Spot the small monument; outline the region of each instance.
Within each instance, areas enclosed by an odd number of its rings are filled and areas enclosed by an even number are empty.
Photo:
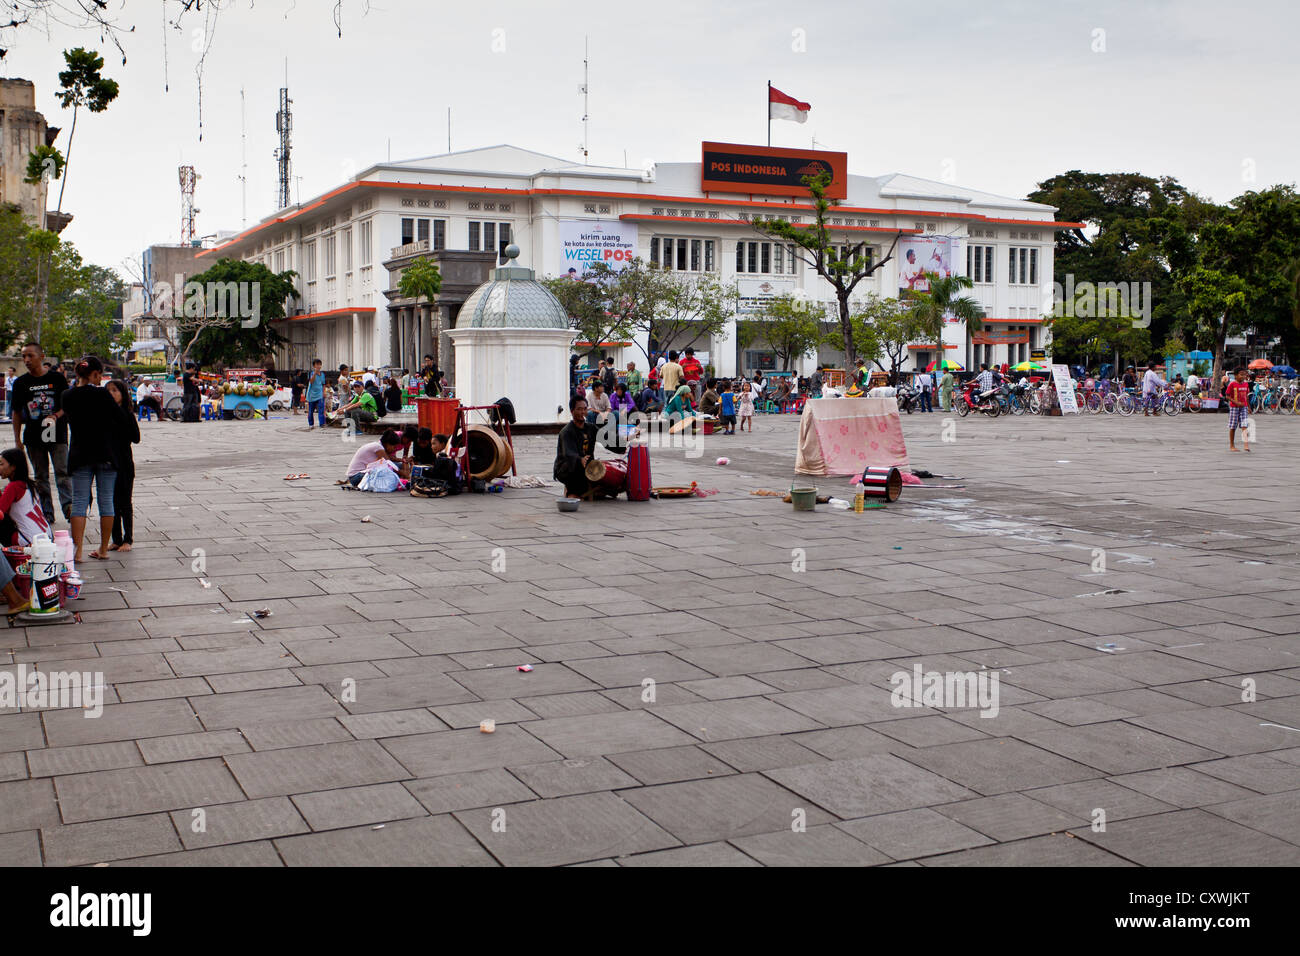
[[[457,395],[462,405],[486,405],[506,396],[513,404],[519,424],[552,424],[562,419],[557,409],[566,411],[569,392],[569,352],[577,333],[570,326],[568,314],[558,299],[535,278],[534,271],[514,264],[521,250],[512,242],[504,251],[508,264],[493,270],[489,279],[472,292],[461,308],[456,328],[447,333],[453,342]]]

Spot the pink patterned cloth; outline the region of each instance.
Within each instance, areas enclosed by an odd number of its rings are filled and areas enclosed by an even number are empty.
[[[892,398],[840,398],[808,400],[805,404],[801,419],[798,450],[795,473],[819,476],[859,474],[865,466],[894,466],[906,471],[909,463],[896,400]]]

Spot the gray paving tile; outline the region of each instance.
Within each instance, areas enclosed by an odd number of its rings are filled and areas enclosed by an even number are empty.
[[[33,867],[40,866],[42,862],[40,843],[38,832],[34,830],[0,834],[0,866],[9,867]]]
[[[123,741],[70,747],[33,750],[27,754],[32,777],[53,776],[138,766],[144,763],[140,749],[135,742]]]
[[[250,798],[283,795],[401,780],[412,775],[375,741],[354,741],[234,755],[226,758],[226,763]]]
[[[119,867],[279,867],[284,866],[271,841],[258,841],[148,856],[117,861],[112,865]]]
[[[789,830],[798,812],[802,812],[801,822],[809,827],[832,821],[832,817],[800,796],[757,774],[748,774],[645,787],[624,792],[623,798],[686,845],[755,834]]]
[[[984,796],[1093,778],[1100,775],[1098,771],[1012,738],[1000,738],[965,742],[918,749],[909,754],[908,760]]]
[[[185,847],[190,849],[263,840],[278,836],[285,836],[309,831],[308,826],[288,798],[280,796],[261,799],[247,800],[174,811],[171,815],[176,829]]]
[[[965,850],[924,859],[920,862],[925,866],[1004,867],[1059,867],[1063,866],[1104,867],[1129,866],[1133,864],[1113,854],[1062,833],[1039,836],[1024,840]]]
[[[168,815],[162,813],[60,826],[41,827],[41,839],[47,866],[78,866],[101,862],[107,862],[139,856],[181,850],[182,846]]]
[[[877,815],[834,825],[896,860],[908,860],[941,854],[993,843],[987,837],[932,809],[919,808]]]
[[[1209,812],[1286,841],[1300,848],[1300,792],[1291,790],[1206,807]]]
[[[818,722],[769,700],[761,698],[740,698],[704,703],[657,707],[654,714],[700,740],[713,741],[819,729]]]
[[[678,845],[672,835],[612,793],[596,793],[530,802],[503,809],[503,815],[494,815],[490,809],[457,811],[454,815],[496,859],[507,865],[550,866],[628,855]],[[493,829],[493,819],[504,821],[504,827]]]
[[[651,713],[642,710],[607,715],[603,714],[535,721],[527,725],[527,731],[551,748],[567,757],[577,757],[620,753],[656,747],[670,747],[693,743],[693,738]]]
[[[769,866],[855,867],[876,865],[891,862],[891,857],[857,839],[848,832],[829,825],[811,827],[802,832],[786,831],[735,838],[731,841],[747,854]]]
[[[512,766],[509,770],[542,798],[549,798],[597,791],[614,790],[638,786],[638,781],[607,760],[599,757],[585,757],[521,766]]]
[[[448,815],[389,823],[380,829],[365,827],[292,836],[273,841],[288,866],[349,866],[364,867],[387,866],[495,866],[491,857],[457,821]]]
[[[303,686],[220,694],[206,698],[196,698],[192,702],[195,711],[202,723],[203,729],[216,730],[243,728],[262,723],[281,723],[320,717],[341,716],[347,712],[320,686]]]
[[[55,779],[63,822],[71,824],[163,810],[191,808],[243,799],[244,793],[220,758],[76,774]]]
[[[401,783],[388,783],[356,787],[350,787],[296,795],[291,800],[314,831],[382,823],[395,820],[427,816],[428,812]]]
[[[676,782],[730,774],[735,772],[732,767],[696,746],[684,746],[611,754],[608,759],[646,785]]]
[[[1217,756],[1213,751],[1187,744],[1182,741],[1123,722],[1116,721],[1054,730],[1031,732],[1019,735],[1027,742],[1051,752],[1112,775],[1189,764]]]
[[[821,762],[827,759],[786,736],[768,736],[733,740],[703,745],[701,749],[724,761],[741,772],[745,773]]]
[[[488,806],[497,806],[535,799],[536,794],[505,769],[494,768],[462,773],[452,773],[426,779],[408,781],[403,784],[431,814],[442,814],[457,810]]]
[[[1300,847],[1199,809],[1190,809],[1109,823],[1105,832],[1094,832],[1089,828],[1074,831],[1077,837],[1139,866],[1294,866],[1300,863]],[[1187,834],[1195,834],[1195,839],[1188,839]]]
[[[935,774],[912,765],[892,754],[873,754],[863,757],[766,771],[765,775],[844,819],[949,802],[975,796],[971,791]]]
[[[628,867],[755,867],[763,865],[728,843],[716,842],[705,844],[650,852],[620,858],[617,865]]]
[[[482,733],[476,728],[398,737],[384,740],[382,745],[415,777],[430,777],[446,774],[458,774],[513,765],[525,765],[559,759],[563,756],[516,725],[504,725],[491,734]]]

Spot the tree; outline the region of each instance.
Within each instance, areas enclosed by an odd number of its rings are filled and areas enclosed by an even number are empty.
[[[31,334],[31,326],[33,295],[37,280],[37,261],[36,252],[29,241],[29,235],[34,231],[26,222],[19,207],[12,204],[0,205],[0,351],[7,353],[20,337],[25,338]]]
[[[951,276],[940,276],[936,273],[925,273],[929,283],[929,292],[911,292],[906,302],[911,308],[922,334],[936,345],[938,359],[944,359],[942,332],[948,316],[964,321],[969,331],[980,331],[985,314],[983,309],[973,297],[960,294],[963,290],[973,288],[973,282],[969,277],[957,275]]]
[[[114,330],[117,308],[127,298],[126,285],[115,271],[93,264],[85,264],[72,244],[64,242],[55,253],[51,265],[49,299],[50,311],[43,344],[50,355],[73,357],[89,354],[109,358],[113,355]]]
[[[617,273],[609,287],[611,311],[618,316],[629,333],[642,333],[647,343],[642,349],[648,361],[653,343],[673,343],[675,347],[683,348],[721,332],[734,312],[737,294],[734,286],[724,283],[712,272],[695,275],[669,271],[637,258]]]
[[[811,310],[809,301],[786,294],[768,300],[757,320],[742,320],[737,323],[737,340],[740,347],[745,348],[760,338],[765,339],[781,362],[783,371],[789,371],[792,363],[816,350],[827,339],[827,332],[818,315]]]
[[[897,232],[884,258],[875,261],[872,247],[865,241],[849,242],[842,238],[837,242],[831,238],[832,228],[843,231],[843,227],[830,227],[830,214],[841,202],[827,198],[826,193],[832,178],[828,171],[816,176],[805,176],[802,181],[809,190],[813,212],[813,222],[807,225],[774,218],[765,219],[755,218],[751,225],[759,232],[793,245],[796,257],[811,267],[833,287],[837,301],[839,325],[847,364],[851,366],[856,358],[850,297],[857,286],[891,260],[902,232]]]
[[[1091,367],[1112,356],[1117,366],[1124,360],[1143,362],[1149,357],[1151,350],[1151,329],[1134,324],[1134,316],[1125,310],[1122,305],[1088,299],[1088,292],[1078,292],[1072,304],[1058,303],[1057,313],[1044,317],[1044,325],[1051,330],[1053,358],[1076,362]]]
[[[1213,342],[1214,360],[1212,387],[1216,394],[1223,375],[1226,337],[1250,331],[1295,342],[1295,319],[1300,302],[1294,271],[1296,259],[1300,257],[1300,197],[1291,186],[1276,186],[1260,191],[1248,191],[1200,222],[1172,224],[1170,245],[1179,275],[1176,285],[1188,300],[1188,309],[1202,335]]]
[[[64,109],[73,108],[72,124],[68,137],[65,163],[70,162],[72,145],[79,111],[84,106],[90,113],[102,113],[117,96],[119,91],[117,82],[102,76],[103,59],[97,52],[78,47],[63,53],[67,68],[59,73],[60,90],[56,95]],[[62,179],[56,212],[60,212],[67,177],[65,173]]]
[[[626,339],[631,335],[628,319],[621,312],[614,310],[613,291],[617,284],[618,274],[605,263],[597,262],[577,280],[566,276],[541,280],[542,284],[552,292],[565,308],[573,328],[578,332],[579,340],[590,344],[585,354],[589,356],[597,352],[601,342]]]
[[[441,369],[441,312],[433,306],[434,300],[441,288],[442,278],[438,267],[431,257],[423,256],[413,260],[403,267],[398,284],[398,292],[402,297],[417,300],[423,298],[429,303],[434,316],[433,335],[433,350],[435,365]]]
[[[293,282],[297,274],[291,270],[276,274],[263,264],[231,259],[221,259],[206,271],[193,277],[186,285],[187,290],[204,289],[203,294],[188,291],[184,303],[173,301],[181,337],[189,339],[179,357],[181,365],[191,360],[199,364],[234,363],[263,360],[287,340],[271,324],[285,317],[285,303],[300,296]],[[238,303],[251,305],[255,315],[241,315],[231,304],[236,298]]]
[[[881,369],[886,370],[878,358],[882,353],[888,358],[891,381],[896,380],[898,370],[903,363],[910,344],[915,342],[925,334],[915,310],[907,303],[894,298],[881,298],[872,293],[864,307],[854,316],[855,342],[859,354],[873,362]]]

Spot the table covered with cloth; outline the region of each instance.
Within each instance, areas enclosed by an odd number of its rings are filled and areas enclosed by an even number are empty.
[[[807,400],[801,418],[795,473],[818,476],[859,474],[866,466],[895,466],[906,472],[908,459],[897,403],[894,398],[832,398]]]

